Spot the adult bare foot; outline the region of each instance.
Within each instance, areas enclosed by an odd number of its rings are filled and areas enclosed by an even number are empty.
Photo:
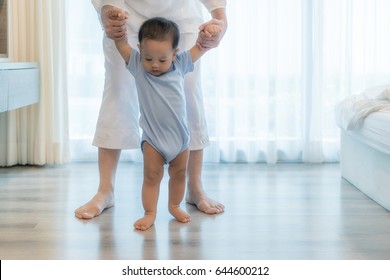
[[[75,215],[77,218],[84,219],[91,219],[95,217],[100,215],[104,210],[114,206],[114,195],[112,192],[108,192],[102,193],[103,192],[98,192],[90,201],[75,210]]]
[[[189,191],[187,192],[186,201],[188,203],[194,205],[201,211],[207,214],[213,215],[214,214],[218,214],[224,212],[224,205],[220,203],[215,201],[207,196],[203,191],[199,192],[193,192]]]
[[[156,218],[156,213],[145,213],[144,217],[143,217],[135,222],[134,224],[134,228],[137,230],[145,231],[153,225]]]
[[[207,214],[218,214],[224,212],[224,205],[211,199],[207,195],[203,190],[201,175],[202,170],[203,154],[203,150],[194,150],[190,152],[190,156],[188,164],[188,175],[187,190],[186,199],[187,203],[194,205],[201,211]]]

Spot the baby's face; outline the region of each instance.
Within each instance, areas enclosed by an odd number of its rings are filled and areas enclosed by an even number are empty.
[[[169,40],[163,41],[158,41],[150,39],[145,39],[139,46],[143,66],[146,71],[154,76],[158,76],[168,71],[169,70],[176,55],[177,49],[172,49],[172,44]]]

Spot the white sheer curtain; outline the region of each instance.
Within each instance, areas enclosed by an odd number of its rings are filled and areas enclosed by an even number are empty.
[[[343,98],[371,86],[389,84],[390,76],[389,50],[390,44],[390,0],[249,0],[239,1],[229,0],[227,9],[229,28],[220,46],[202,58],[204,96],[211,141],[211,146],[205,150],[205,161],[216,162],[330,162],[339,160],[339,132],[334,119],[334,105]],[[89,1],[66,1],[71,6],[77,5],[78,9],[72,9],[71,20],[68,26],[70,47],[69,64],[72,69],[69,73],[71,94],[70,98],[72,155],[73,160],[96,159],[97,151],[91,145],[102,92],[104,72],[101,45],[102,32],[95,12]],[[140,158],[130,153],[124,153],[122,159],[136,160]]]
[[[65,0],[54,1],[46,0],[13,0],[8,2],[10,6],[10,23],[11,33],[10,60],[16,62],[39,62],[40,68],[40,81],[41,85],[40,100],[38,104],[0,114],[0,166],[10,166],[18,164],[34,164],[38,165],[67,163],[70,159],[69,143],[66,78],[66,51],[65,28]]]

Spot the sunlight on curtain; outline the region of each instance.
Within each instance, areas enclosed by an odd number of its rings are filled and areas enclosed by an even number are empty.
[[[71,156],[73,160],[97,160],[97,148],[92,146],[92,141],[94,134],[103,91],[104,79],[104,57],[102,47],[102,31],[96,11],[90,1],[67,0],[67,15],[68,79],[70,136],[71,148]]]
[[[339,160],[339,132],[334,119],[334,105],[347,96],[371,86],[389,84],[390,70],[389,56],[390,38],[388,31],[390,27],[390,0],[247,0],[243,1],[228,1],[227,13],[229,22],[229,28],[220,46],[202,57],[204,98],[211,141],[211,145],[205,151],[205,162],[331,162]],[[69,54],[70,112],[72,155],[73,160],[97,159],[97,151],[91,144],[102,94],[104,71],[101,44],[102,32],[95,12],[89,1],[67,1],[69,6],[78,5],[68,16]],[[140,159],[125,152],[122,159]]]
[[[33,164],[38,165],[67,163],[70,159],[69,146],[68,123],[66,76],[66,55],[65,24],[65,5],[63,0],[56,1],[44,0],[11,0],[10,5],[10,29],[10,60],[16,62],[38,62],[40,66],[40,100],[38,104],[0,114],[0,128],[1,132],[0,150],[5,152],[0,154],[0,166],[10,166],[18,164]]]

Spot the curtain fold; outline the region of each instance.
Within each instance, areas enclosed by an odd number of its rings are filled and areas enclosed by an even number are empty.
[[[249,0],[247,1],[229,1],[227,9],[229,24],[229,29],[219,48],[207,54],[202,60],[204,67],[205,102],[207,109],[212,145],[206,151],[206,160],[216,162],[265,162],[269,163],[286,162],[337,162],[339,158],[339,131],[334,118],[334,109],[336,104],[347,96],[362,91],[368,87],[386,84],[390,84],[389,44],[390,17],[388,15],[390,0]]]
[[[58,164],[69,162],[70,158],[69,148],[67,87],[66,76],[66,53],[65,10],[65,0],[54,1],[46,0],[9,0],[10,10],[10,23],[11,33],[10,60],[14,62],[38,62],[40,69],[40,101],[36,104],[0,114],[0,129],[1,133],[0,140],[0,166],[6,166],[31,164],[35,165]]]
[[[265,162],[269,163],[288,162],[337,162],[339,158],[339,131],[334,118],[335,105],[349,95],[362,91],[366,88],[390,83],[390,16],[390,1],[386,0],[247,0],[243,1],[227,1],[229,28],[220,46],[202,57],[202,64],[204,100],[211,143],[205,150],[205,162]],[[78,5],[78,10],[72,10],[72,20],[68,25],[70,49],[69,65],[73,70],[69,72],[72,153],[73,160],[96,160],[97,151],[91,144],[102,94],[104,73],[101,45],[102,31],[95,11],[89,1],[68,0],[67,4],[71,6]],[[139,153],[126,151],[121,154],[124,160],[141,160]]]

